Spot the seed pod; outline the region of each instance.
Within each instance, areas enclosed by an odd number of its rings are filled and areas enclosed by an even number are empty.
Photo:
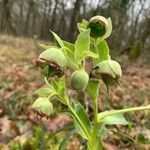
[[[103,81],[106,85],[108,88],[108,86],[114,84],[112,83],[118,82],[120,78],[122,75],[122,71],[120,65],[117,61],[111,60],[106,60],[104,61],[103,61],[99,63],[94,71],[94,74],[97,76],[101,76],[101,77]]]
[[[43,75],[52,77],[56,75],[58,75],[58,76],[62,74],[62,70],[65,66],[67,62],[67,59],[66,58],[60,49],[56,48],[51,48],[49,49],[48,49],[41,53],[39,57],[36,62],[36,65],[42,68],[42,71]]]
[[[88,83],[89,79],[89,77],[87,73],[83,70],[78,70],[74,72],[71,77],[71,85],[73,89],[78,90],[84,90],[86,87]]]
[[[102,16],[95,16],[91,18],[89,22],[88,27],[89,28],[91,29],[90,36],[91,34],[91,37],[95,38],[102,37],[106,32],[108,28],[108,26],[109,24],[107,19]]]
[[[43,113],[44,115],[49,116],[51,113],[52,115],[53,110],[53,106],[51,102],[46,98],[37,98],[39,99],[35,99],[37,100],[33,103],[32,108],[36,110],[38,113],[39,115],[40,113],[42,117]]]

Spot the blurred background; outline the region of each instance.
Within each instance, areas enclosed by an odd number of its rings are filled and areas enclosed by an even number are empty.
[[[58,149],[57,145],[62,139],[64,132],[52,138],[51,142],[48,140],[52,137],[52,133],[65,124],[70,123],[70,117],[54,115],[49,120],[38,118],[35,113],[31,110],[31,105],[37,96],[34,92],[36,89],[43,86],[44,82],[39,71],[35,66],[35,61],[40,51],[39,43],[52,43],[53,39],[50,33],[50,30],[54,31],[63,39],[73,42],[78,34],[76,23],[81,22],[83,18],[87,20],[96,15],[101,15],[107,18],[111,16],[113,27],[113,31],[111,36],[107,39],[113,58],[120,62],[123,70],[122,87],[112,87],[109,97],[104,94],[106,90],[105,88],[101,90],[101,100],[99,104],[99,110],[101,111],[112,108],[124,108],[130,106],[136,106],[150,104],[150,17],[150,0],[0,0],[0,149],[21,150],[41,150]],[[126,116],[128,120],[132,123],[133,127],[130,131],[127,127],[116,126],[112,130],[110,134],[105,136],[104,143],[106,150],[150,150],[150,114],[147,112],[136,112]],[[78,136],[74,137],[66,148],[70,150],[83,149],[82,145],[84,145]],[[63,106],[57,104],[59,111]],[[83,93],[77,97],[82,99]],[[73,91],[69,90],[70,94]]]
[[[93,16],[99,14],[105,16],[106,18],[111,17],[113,24],[113,31],[112,35],[109,40],[111,44],[111,47],[115,50],[120,51],[136,43],[140,43],[142,50],[149,49],[149,38],[150,32],[149,28],[150,24],[150,0],[0,0],[0,32],[12,34],[16,36],[23,36],[44,39],[48,39],[50,33],[49,31],[50,29],[60,35],[64,39],[72,41],[76,37],[77,33],[76,27],[76,23],[82,20],[82,18],[89,20]]]

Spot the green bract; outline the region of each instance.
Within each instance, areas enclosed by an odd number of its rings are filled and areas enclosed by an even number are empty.
[[[109,24],[107,19],[102,16],[94,16],[96,17],[92,17],[89,22],[88,27],[89,28],[91,29],[90,36],[91,34],[91,37],[95,38],[102,37],[106,32],[108,28],[108,26]]]
[[[63,53],[60,49],[56,48],[53,47],[53,48],[48,49],[41,53],[39,57],[39,59],[40,59],[44,60],[53,65],[55,65],[59,67],[64,67],[66,65],[67,61],[67,60]]]
[[[78,70],[74,72],[71,77],[71,84],[73,89],[78,90],[82,90],[86,88],[87,84],[88,84],[89,78],[88,74],[83,70]]]
[[[110,85],[115,82],[118,82],[119,79],[122,75],[122,71],[120,65],[117,61],[111,60],[105,60],[107,61],[103,61],[99,63],[98,62],[96,69],[94,73],[97,75],[95,76],[100,75],[101,75],[101,77],[104,82],[107,86]]]
[[[36,99],[32,106],[32,108],[36,110],[38,113],[42,115],[43,114],[47,116],[50,116],[48,115],[52,114],[53,110],[53,106],[51,102],[46,98],[40,98]]]
[[[52,77],[56,75],[61,75],[62,71],[62,70],[65,66],[67,62],[67,60],[65,56],[61,50],[57,48],[51,47],[53,48],[50,48],[41,53],[39,57],[36,62],[37,66],[40,66],[42,69],[43,74],[46,76],[50,76]]]

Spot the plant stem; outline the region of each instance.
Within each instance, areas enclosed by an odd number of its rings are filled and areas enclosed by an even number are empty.
[[[98,121],[97,122],[98,109],[97,105],[97,101],[96,99],[93,103],[94,113],[94,122],[93,133],[93,138],[92,136],[93,140],[94,141],[97,133]]]
[[[98,134],[98,130],[99,124],[97,121],[97,119],[95,123],[94,121],[93,133],[92,140],[93,145],[92,143],[93,147],[93,150],[97,150],[96,145],[96,143],[97,139],[96,139]],[[100,142],[100,141],[99,140],[99,142]]]
[[[44,79],[47,86],[51,88],[52,87],[46,77]]]
[[[100,136],[101,136],[99,131],[99,127],[100,123],[98,121],[98,100],[99,90],[99,86],[97,90],[97,87],[94,89],[96,89],[95,94],[97,95],[93,96],[91,95],[93,107],[94,116],[93,125],[92,135],[92,139],[91,143],[87,143],[90,145],[91,145],[92,149],[89,150],[98,150],[102,149],[100,147],[102,146],[98,147],[100,144]],[[98,86],[99,83],[98,81],[98,83],[94,83],[93,86],[94,86]],[[92,91],[88,92],[91,93],[92,93]]]
[[[94,123],[93,127],[92,140],[91,147],[93,148],[90,150],[97,150],[97,148],[96,145],[97,147],[96,143],[101,141],[97,141],[98,130],[99,126],[98,119],[98,108],[97,99],[95,100],[93,100],[93,104],[94,114]]]

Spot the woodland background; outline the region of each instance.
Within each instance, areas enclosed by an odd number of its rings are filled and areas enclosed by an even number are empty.
[[[140,43],[140,49],[149,49],[150,37],[149,38],[150,32],[150,0],[0,0],[0,32],[8,33],[12,34],[16,36],[24,36],[43,39],[48,39],[50,34],[50,29],[58,34],[63,38],[70,41],[74,41],[72,40],[77,36],[76,23],[82,20],[83,18],[89,20],[92,16],[97,15],[101,15],[107,17],[105,18],[111,17],[113,25],[113,31],[112,35],[109,40],[109,42],[113,50],[120,51],[126,49],[132,46],[136,43]]]

